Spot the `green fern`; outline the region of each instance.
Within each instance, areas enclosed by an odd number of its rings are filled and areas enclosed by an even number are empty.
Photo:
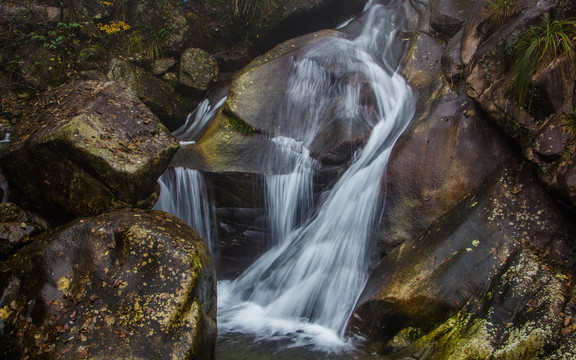
[[[522,105],[526,102],[526,97],[529,91],[531,79],[536,72],[546,67],[556,58],[565,57],[563,58],[574,59],[574,40],[576,37],[576,23],[572,20],[568,20],[556,21],[548,21],[541,26],[531,27],[525,32],[518,43],[515,48],[515,58],[519,60],[513,64],[511,72],[510,88],[518,104]],[[559,69],[564,73],[568,69]]]

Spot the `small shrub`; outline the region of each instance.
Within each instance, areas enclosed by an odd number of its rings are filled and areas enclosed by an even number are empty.
[[[98,29],[104,32],[108,35],[112,35],[125,31],[130,30],[131,26],[120,20],[118,21],[111,21],[107,24],[98,23]]]
[[[526,96],[529,91],[531,79],[536,72],[546,67],[556,58],[562,57],[570,59],[574,59],[574,40],[576,36],[576,23],[572,20],[552,21],[548,20],[543,25],[530,27],[523,35],[515,47],[514,58],[518,60],[512,65],[509,85],[512,93],[519,105],[523,105],[526,100]],[[567,69],[560,69],[564,74]]]

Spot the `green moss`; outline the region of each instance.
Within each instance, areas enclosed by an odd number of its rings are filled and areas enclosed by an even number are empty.
[[[446,321],[431,332],[417,340],[413,345],[418,348],[425,349],[433,347],[433,349],[430,359],[445,360],[463,360],[486,359],[490,358],[493,350],[490,344],[488,332],[486,328],[487,322],[482,319],[475,319],[470,323],[467,315],[461,313],[458,315],[454,316]]]
[[[235,130],[246,134],[255,133],[257,133],[255,129],[245,122],[235,117],[227,116],[229,117],[227,117],[231,127]]]

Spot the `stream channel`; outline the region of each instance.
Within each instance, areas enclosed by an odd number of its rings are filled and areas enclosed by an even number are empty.
[[[346,333],[346,326],[369,275],[371,247],[382,211],[385,197],[381,189],[392,146],[408,125],[414,113],[415,97],[398,70],[402,55],[402,45],[398,35],[403,22],[402,1],[368,1],[362,14],[362,26],[356,26],[358,33],[351,38],[329,38],[306,50],[305,54],[294,58],[282,109],[275,120],[278,131],[269,139],[276,147],[265,160],[272,172],[265,175],[264,196],[269,219],[266,230],[270,249],[235,280],[221,280],[218,284],[218,332],[217,359],[360,359],[379,358],[363,348],[363,339]],[[214,231],[214,210],[207,197],[202,172],[184,168],[169,168],[160,180],[161,196],[156,208],[179,216],[199,232],[210,246],[219,235]],[[350,165],[328,192],[319,197],[313,195],[313,176],[322,166],[310,153],[310,149],[326,126],[326,114],[333,114],[332,118],[343,128],[347,127],[370,134],[364,146],[357,150]],[[183,145],[194,143],[226,98],[203,101],[184,127],[174,132]],[[305,128],[290,125],[306,123]],[[349,81],[352,76],[363,81]]]

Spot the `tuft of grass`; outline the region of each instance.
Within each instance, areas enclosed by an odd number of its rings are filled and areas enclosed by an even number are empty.
[[[570,112],[566,113],[563,114],[562,119],[562,125],[568,134],[572,139],[576,138],[576,109],[575,109]]]
[[[230,0],[233,10],[235,17],[242,18],[246,20],[251,20],[256,18],[257,16],[262,17],[267,14],[271,13],[274,8],[275,4],[274,0]]]
[[[526,97],[529,92],[532,76],[538,71],[543,69],[551,64],[554,59],[563,57],[572,60],[574,59],[574,41],[576,37],[576,23],[572,20],[550,20],[539,26],[533,26],[527,29],[520,39],[515,48],[514,55],[517,60],[512,66],[510,77],[510,87],[513,95],[518,104],[523,105],[526,101]],[[561,68],[560,71],[565,73],[568,69]]]
[[[512,17],[517,5],[517,0],[489,0],[489,1],[485,8],[488,14],[490,21],[491,25],[498,27],[504,24],[508,19]]]

